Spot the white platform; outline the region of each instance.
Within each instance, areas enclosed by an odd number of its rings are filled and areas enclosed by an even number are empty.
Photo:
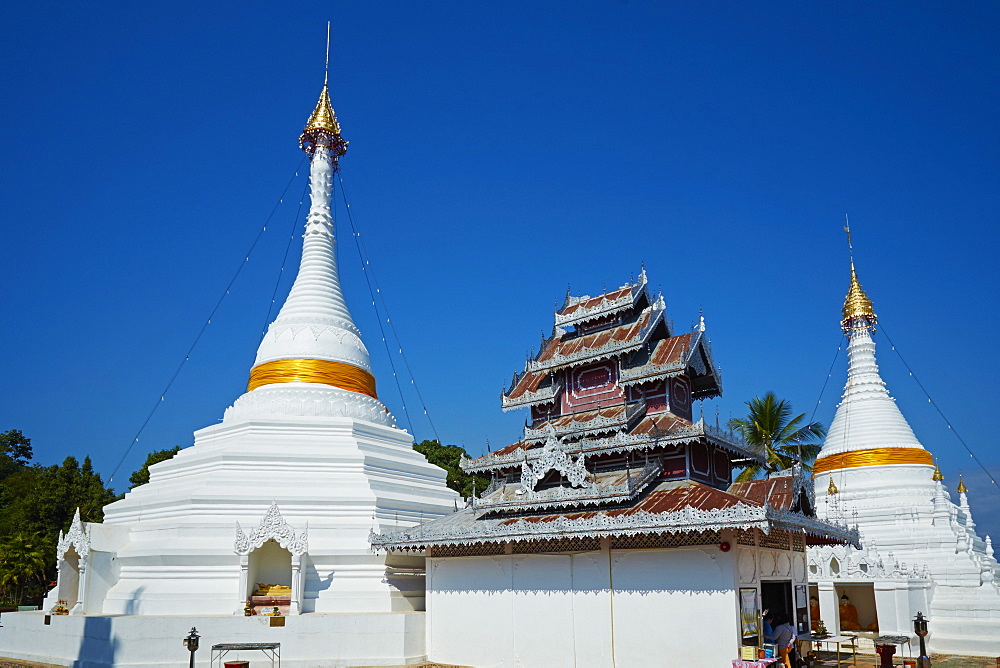
[[[97,615],[52,617],[50,626],[43,625],[43,612],[3,613],[0,644],[9,648],[11,637],[17,636],[17,651],[4,649],[0,655],[12,658],[80,668],[104,668],[108,666],[143,668],[186,666],[190,655],[181,642],[193,625],[201,636],[200,648],[196,654],[196,666],[208,667],[212,644],[250,642],[279,642],[282,668],[400,665],[419,663],[425,660],[424,631],[424,613],[317,614],[286,618],[284,627],[270,628],[266,617],[202,616],[113,616]],[[226,660],[249,660],[252,666],[271,666],[261,652],[232,652]]]

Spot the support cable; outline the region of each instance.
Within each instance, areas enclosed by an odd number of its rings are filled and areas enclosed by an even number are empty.
[[[836,352],[829,368],[810,418],[809,419],[809,424],[813,423],[819,408],[832,374],[836,362],[843,347],[844,335],[841,335]],[[799,463],[801,464],[802,460],[801,443],[798,446]]]
[[[944,421],[949,429],[963,446],[971,457],[986,474],[992,484],[1000,491],[1000,485],[991,471],[985,466],[955,429],[936,402],[932,398],[927,390],[913,371],[896,347],[889,336],[883,324],[881,329],[892,349],[897,355],[911,376],[926,396],[928,401],[934,408]]]
[[[432,420],[425,401],[416,383],[415,378],[404,351],[397,331],[392,321],[383,295],[373,269],[370,269],[376,292],[382,304],[382,308],[395,340],[399,354],[410,377],[410,382],[421,404],[422,409],[436,440],[441,443],[440,437]],[[363,258],[368,254],[360,235],[357,230],[344,185],[342,174],[338,171],[337,176],[341,185],[341,191],[359,253],[362,257],[363,266],[366,270],[366,279],[370,266],[368,261]]]
[[[400,399],[406,421],[412,436],[414,432],[413,425],[399,379],[389,346],[382,320],[375,298],[375,294],[378,290],[377,283],[373,289],[374,272],[369,270],[369,265],[362,248],[347,198],[343,186],[343,179],[338,171],[338,179],[341,185],[341,191],[359,258],[379,327],[381,337]],[[389,321],[388,312],[385,319]],[[336,183],[334,183],[334,192],[336,189]]]
[[[269,304],[267,313],[262,328],[261,339],[266,335],[267,328],[271,321],[271,315],[276,301],[276,297],[287,263],[287,261],[291,246],[295,238],[295,232],[298,226],[302,207],[304,202],[309,185],[308,182],[304,186],[298,204],[296,212],[292,219],[291,227],[288,239],[282,260],[281,267],[278,273],[275,284]]]
[[[110,485],[118,471],[126,459],[164,400],[167,393],[175,381],[197,345],[200,341],[212,319],[219,309],[226,296],[230,294],[230,290],[241,273],[243,268],[248,262],[251,255],[284,198],[294,179],[298,177],[299,170],[305,160],[304,155],[278,199],[249,248],[244,255],[245,259],[240,262],[235,272],[201,327],[187,351],[162,391],[159,397],[109,476],[108,483]]]

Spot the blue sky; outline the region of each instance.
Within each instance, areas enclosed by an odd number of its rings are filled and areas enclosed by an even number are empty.
[[[499,392],[551,324],[552,308],[567,292],[595,294],[627,281],[644,264],[678,330],[692,326],[703,308],[726,393],[703,407],[710,420],[742,414],[743,401],[771,389],[811,415],[840,341],[839,310],[849,277],[842,217],[850,213],[859,275],[890,337],[966,442],[997,472],[1000,459],[988,417],[997,397],[997,186],[1000,167],[997,125],[1000,9],[993,3],[676,3],[608,1],[569,2],[189,3],[22,3],[5,9],[0,184],[5,203],[2,347],[7,378],[0,392],[0,428],[20,428],[31,437],[41,463],[89,454],[105,477],[115,467],[240,263],[302,159],[295,141],[322,85],[325,19],[333,19],[331,94],[350,146],[342,171],[358,227],[436,432],[475,453],[516,440],[525,414],[500,412]],[[304,172],[300,170],[239,277],[114,482],[122,484],[150,450],[192,443],[192,431],[214,423],[243,390],[276,284],[281,303],[297,260]],[[969,476],[978,523],[1000,533],[999,499],[880,335],[879,357],[884,378],[923,443],[938,456],[952,490],[960,471]],[[341,209],[341,272],[349,302],[373,354],[382,398],[407,427],[347,221]],[[841,352],[815,417],[828,424],[843,384],[846,361]],[[404,394],[418,440],[434,436],[405,377]],[[282,257],[294,229],[288,268],[280,281]]]

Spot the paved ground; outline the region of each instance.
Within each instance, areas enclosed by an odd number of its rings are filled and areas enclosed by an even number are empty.
[[[1000,657],[996,658],[963,657],[958,656],[931,655],[933,668],[1000,668]],[[817,668],[855,668],[878,668],[880,659],[877,655],[858,654],[855,665],[853,658],[842,656],[840,664],[837,663],[835,654],[820,652],[820,661],[816,664]],[[895,666],[902,666],[903,659],[914,660],[916,658],[893,656]]]

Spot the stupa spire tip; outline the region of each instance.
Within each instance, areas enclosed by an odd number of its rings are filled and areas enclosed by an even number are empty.
[[[877,322],[877,317],[873,309],[873,304],[863,289],[858,279],[853,258],[853,247],[850,228],[848,223],[843,229],[847,234],[850,262],[850,283],[848,292],[846,296],[842,311],[843,319],[842,324],[845,330],[858,326],[870,327]],[[847,219],[845,215],[845,224]]]
[[[311,156],[315,154],[316,148],[323,146],[329,149],[329,158],[336,169],[340,157],[346,153],[348,142],[341,137],[341,128],[331,103],[329,92],[329,61],[330,25],[328,21],[324,79],[324,83],[317,104],[309,117],[299,140],[300,147]]]

